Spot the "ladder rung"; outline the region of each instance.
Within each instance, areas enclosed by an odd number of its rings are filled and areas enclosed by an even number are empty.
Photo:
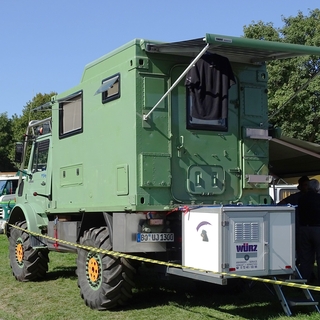
[[[299,287],[304,294],[305,298],[299,298],[287,299],[283,290],[282,286],[279,284],[274,284],[273,286],[285,313],[286,313],[287,317],[292,315],[292,313],[290,309],[291,307],[302,306],[313,306],[318,313],[320,313],[319,306],[318,308],[319,303],[313,299],[313,297],[311,293],[308,289]],[[303,279],[298,269],[299,268],[296,268],[294,276],[281,281],[289,282],[305,284],[307,283],[307,280]],[[275,280],[280,280],[279,278],[275,277],[272,278]]]
[[[318,302],[317,301],[307,300],[287,300],[287,302],[291,307],[298,306],[314,306],[318,305]]]
[[[300,283],[306,284],[305,283],[308,281],[306,279],[286,279],[285,282]]]

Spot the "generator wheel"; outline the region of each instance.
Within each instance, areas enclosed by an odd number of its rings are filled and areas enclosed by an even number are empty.
[[[13,274],[17,280],[22,281],[31,281],[38,280],[44,278],[48,270],[48,266],[49,258],[48,256],[49,252],[47,249],[34,249],[31,247],[30,238],[31,237],[28,233],[16,228],[12,227],[10,230],[9,241],[9,252],[10,264]],[[17,222],[15,225],[23,229],[27,229],[27,225],[26,220],[22,222]]]
[[[80,288],[81,296],[84,300],[86,305],[93,309],[101,310],[105,310],[125,305],[128,300],[132,297],[132,289],[134,285],[133,279],[135,270],[127,259],[115,257],[106,254],[80,248],[78,250],[77,265],[78,287]],[[112,250],[111,242],[108,227],[101,227],[99,228],[92,228],[85,232],[83,236],[80,240],[80,244],[83,245],[105,250]]]

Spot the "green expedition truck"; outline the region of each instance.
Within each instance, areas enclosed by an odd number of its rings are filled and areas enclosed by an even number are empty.
[[[86,305],[94,309],[103,310],[123,305],[130,299],[134,285],[134,276],[137,266],[136,259],[157,259],[165,274],[190,278],[221,285],[232,285],[236,275],[267,277],[293,274],[295,266],[294,208],[270,205],[269,186],[272,178],[268,170],[269,149],[268,142],[272,137],[269,132],[267,92],[268,76],[265,61],[288,58],[301,55],[320,55],[320,48],[211,34],[207,34],[202,38],[170,43],[136,39],[87,65],[78,85],[54,97],[39,109],[52,108],[52,117],[38,121],[31,121],[27,129],[23,146],[17,145],[17,158],[21,156],[21,172],[25,172],[25,179],[20,178],[16,204],[11,213],[6,233],[9,240],[10,264],[15,278],[20,281],[42,279],[47,273],[50,251],[77,253],[77,266],[78,286]],[[26,163],[25,152],[30,141],[32,145],[30,160]]]

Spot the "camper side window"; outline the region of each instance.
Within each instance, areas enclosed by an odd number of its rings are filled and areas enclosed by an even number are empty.
[[[82,120],[83,106],[83,92],[81,91],[67,97],[62,100],[59,104],[59,137],[62,138],[75,134],[83,132],[83,124]]]
[[[104,103],[120,98],[120,74],[117,74],[113,76],[102,81],[102,86],[104,86],[104,90],[102,93],[102,103]]]
[[[95,94],[96,95],[101,93],[102,99],[102,103],[106,103],[113,100],[120,98],[120,75],[119,73],[114,75],[103,80],[101,85],[98,89]]]

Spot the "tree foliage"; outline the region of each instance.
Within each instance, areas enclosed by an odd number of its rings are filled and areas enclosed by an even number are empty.
[[[45,103],[50,101],[51,97],[57,93],[52,92],[48,94],[43,94],[39,93],[34,96],[32,100],[25,105],[22,110],[22,114],[21,118],[16,115],[13,116],[13,122],[12,124],[14,133],[13,138],[14,141],[20,141],[22,140],[29,122],[32,120],[36,120],[43,119],[51,115],[51,110],[40,111],[34,110],[38,107],[45,104]]]
[[[32,120],[37,120],[44,119],[51,116],[51,111],[49,110],[40,111],[34,110],[38,107],[45,104],[45,103],[50,101],[52,96],[56,95],[55,91],[48,94],[43,94],[39,93],[34,96],[32,100],[27,103],[23,108],[22,112],[22,116],[18,117],[16,114],[12,117],[11,123],[12,133],[12,146],[8,153],[8,156],[12,163],[14,162],[14,144],[17,142],[21,142],[24,140],[24,136],[29,123]],[[17,166],[20,164],[14,164]]]
[[[14,166],[13,162],[9,160],[8,154],[10,150],[12,145],[11,140],[12,142],[12,120],[9,119],[7,113],[4,113],[0,114],[0,171],[12,171],[14,170]]]
[[[267,67],[269,78],[268,90],[269,106],[269,120],[272,125],[280,127],[285,135],[307,141],[318,143],[320,142],[320,76],[318,74],[320,66],[320,56],[302,56],[295,58],[268,62]],[[320,46],[320,9],[309,11],[309,16],[305,16],[299,11],[296,17],[281,18],[284,24],[283,28],[275,28],[272,23],[265,23],[261,21],[255,22],[248,26],[244,26],[244,36],[250,38],[313,46]]]

